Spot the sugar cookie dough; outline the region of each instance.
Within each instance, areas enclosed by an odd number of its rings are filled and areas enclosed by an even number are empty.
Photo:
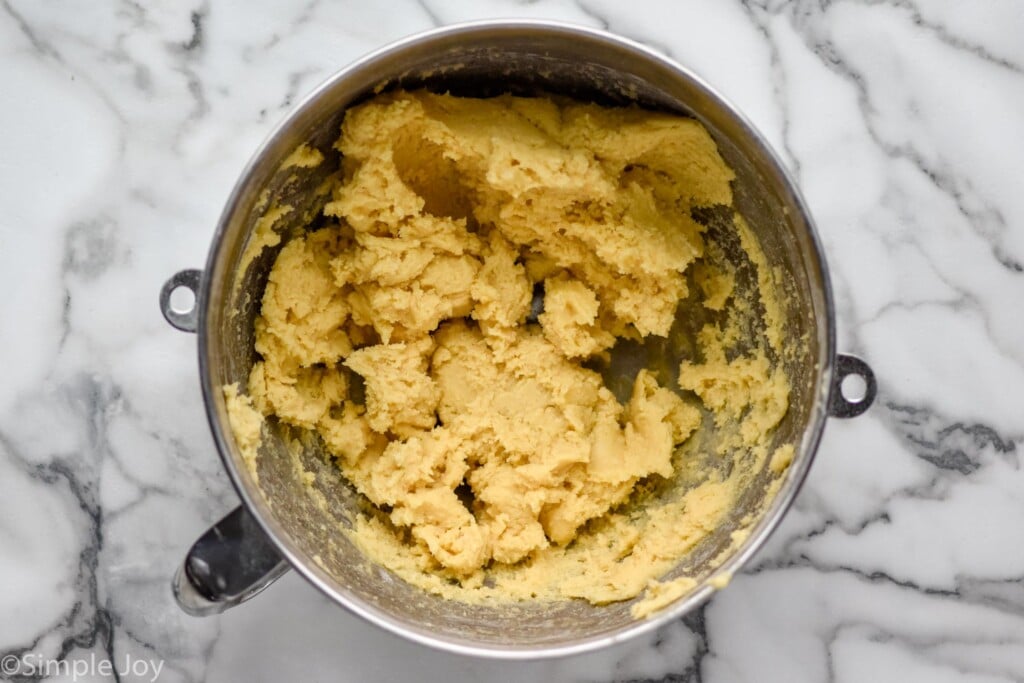
[[[613,108],[545,98],[467,99],[421,92],[397,92],[378,96],[347,112],[338,142],[343,164],[318,226],[284,243],[270,272],[255,329],[257,361],[249,376],[247,393],[259,413],[318,433],[349,482],[374,505],[349,532],[365,553],[403,578],[430,591],[461,600],[584,599],[597,603],[634,598],[722,522],[745,478],[712,474],[674,500],[638,509],[624,504],[643,496],[644,488],[678,473],[680,446],[702,428],[704,408],[763,464],[768,456],[763,440],[787,412],[789,381],[760,348],[740,357],[730,351],[728,332],[713,325],[700,335],[701,355],[683,361],[678,386],[661,386],[652,371],[638,371],[628,400],[620,404],[594,368],[618,341],[668,335],[688,288],[687,270],[705,255],[705,228],[690,216],[693,208],[732,205],[731,172],[705,129],[694,120],[632,108]],[[694,278],[709,310],[722,311],[733,296],[734,274],[700,262]],[[694,581],[683,577],[662,590],[643,615],[690,589]],[[234,428],[243,444],[258,442],[259,427],[242,409]],[[544,291],[543,311],[528,323],[534,291]],[[320,163],[306,148],[289,163]]]

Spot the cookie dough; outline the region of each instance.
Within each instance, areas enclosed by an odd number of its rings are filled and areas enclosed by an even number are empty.
[[[722,522],[745,478],[709,473],[684,495],[657,506],[630,508],[652,482],[676,476],[681,445],[702,428],[702,406],[755,450],[781,419],[788,405],[788,380],[761,350],[744,357],[727,356],[728,337],[715,327],[700,335],[703,354],[682,363],[679,387],[662,386],[647,369],[637,372],[629,400],[620,404],[594,368],[618,341],[668,335],[688,288],[687,270],[705,255],[705,228],[690,216],[693,208],[732,204],[732,175],[705,129],[694,120],[632,108],[611,108],[547,98],[468,99],[422,92],[396,92],[375,97],[347,112],[337,145],[344,163],[319,226],[286,242],[270,272],[255,329],[257,361],[249,377],[247,392],[259,413],[319,433],[344,475],[374,506],[349,532],[365,553],[416,585],[455,599],[554,599],[577,597],[600,603],[635,597]],[[701,263],[694,278],[710,310],[721,311],[733,295],[734,274]],[[246,418],[233,426],[241,443],[258,441],[259,427]],[[693,586],[691,580],[677,580],[654,601],[673,599]],[[528,323],[534,291],[544,291],[543,313]],[[294,163],[320,163],[305,149]]]

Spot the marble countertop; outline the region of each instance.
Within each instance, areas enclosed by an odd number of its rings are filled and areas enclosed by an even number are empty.
[[[0,290],[3,388],[0,392],[0,655],[16,655],[38,678],[60,673],[54,663],[94,662],[86,680],[152,680],[160,662],[159,681],[295,680],[414,681],[999,681],[1024,680],[1024,397],[1024,40],[1024,4],[1016,0],[970,3],[955,0],[622,2],[610,0],[177,3],[0,1]],[[428,650],[373,628],[333,605],[293,573],[256,599],[217,618],[195,619],[181,613],[170,596],[169,579],[194,537],[238,503],[213,448],[199,392],[194,337],[170,330],[155,305],[160,286],[175,270],[202,265],[222,203],[251,152],[294,102],[333,70],[392,39],[441,23],[508,16],[553,18],[606,28],[652,46],[697,71],[746,112],[796,173],[818,223],[836,289],[840,348],[869,360],[880,380],[876,406],[857,420],[830,422],[809,479],[784,523],[745,571],[701,610],[646,637],[598,653],[562,660],[515,664],[473,660]],[[135,669],[124,674],[99,670],[102,661]]]

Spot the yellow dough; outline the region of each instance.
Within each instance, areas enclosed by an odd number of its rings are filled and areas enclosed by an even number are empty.
[[[767,452],[762,442],[787,412],[789,381],[760,348],[737,358],[727,332],[713,326],[700,335],[701,356],[684,360],[679,387],[660,386],[652,371],[638,371],[629,400],[622,405],[585,361],[603,358],[619,339],[669,335],[680,301],[688,296],[687,269],[705,255],[704,227],[690,217],[692,208],[731,204],[733,173],[700,123],[678,116],[543,98],[466,99],[420,92],[396,92],[377,97],[348,111],[337,146],[344,162],[318,228],[285,242],[270,273],[255,331],[258,355],[246,391],[261,414],[319,433],[347,480],[375,506],[349,532],[365,553],[415,585],[460,600],[585,599],[598,604],[635,597],[719,525]],[[679,448],[702,426],[701,404],[751,452],[749,472],[708,473],[682,496],[637,510],[628,506],[652,482],[674,477],[680,469]],[[733,294],[734,274],[701,263],[694,278],[709,310],[724,310]],[[260,432],[232,387],[226,396],[243,418],[232,423],[240,442],[251,447]],[[695,582],[683,577],[662,590],[641,617],[689,590]],[[535,288],[544,288],[544,309],[535,324],[527,321]],[[320,159],[304,147],[288,163],[309,166]],[[751,235],[745,235],[744,249],[757,249]]]

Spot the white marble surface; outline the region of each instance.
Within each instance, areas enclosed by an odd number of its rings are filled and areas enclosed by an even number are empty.
[[[364,2],[75,2],[0,0],[0,368],[0,652],[46,659],[162,660],[161,681],[293,680],[414,681],[999,681],[1024,680],[1024,307],[1024,2],[703,0],[685,3],[599,0]],[[836,286],[841,347],[870,360],[880,380],[878,404],[859,420],[830,422],[809,480],[785,522],[747,571],[697,613],[655,634],[603,652],[560,661],[516,664],[475,661],[424,649],[378,631],[335,607],[293,574],[223,617],[199,620],[184,616],[171,601],[169,578],[192,539],[237,502],[215,454],[201,406],[193,337],[170,330],[157,311],[156,292],[171,272],[202,264],[222,202],[252,150],[295,100],[337,67],[394,38],[440,23],[499,16],[550,17],[606,28],[657,47],[698,71],[747,112],[796,172],[818,221]]]

